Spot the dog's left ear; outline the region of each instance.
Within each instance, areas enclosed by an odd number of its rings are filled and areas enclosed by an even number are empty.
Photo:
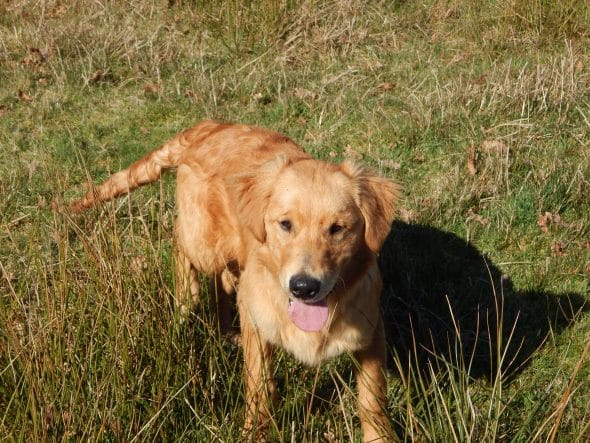
[[[395,181],[382,177],[362,166],[349,161],[344,161],[341,165],[343,172],[353,179],[354,183],[357,202],[363,216],[365,224],[365,240],[367,245],[373,252],[378,253],[390,231],[398,201],[401,195],[401,188]]]
[[[277,156],[276,158],[267,162],[253,170],[245,173],[234,179],[234,184],[237,189],[236,195],[237,199],[236,203],[237,213],[240,220],[251,232],[259,242],[264,243],[266,239],[266,233],[264,223],[264,215],[273,190],[273,186],[279,173],[290,163],[286,156]]]

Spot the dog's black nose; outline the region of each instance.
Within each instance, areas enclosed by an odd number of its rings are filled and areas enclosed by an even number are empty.
[[[296,298],[304,300],[312,299],[314,297],[318,294],[321,288],[321,282],[316,279],[303,274],[299,274],[291,277],[289,284],[289,288],[291,292]]]

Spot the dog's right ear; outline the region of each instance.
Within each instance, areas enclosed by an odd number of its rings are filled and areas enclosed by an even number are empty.
[[[235,183],[237,190],[237,199],[236,203],[238,219],[243,224],[250,230],[258,241],[264,243],[266,239],[266,233],[264,223],[264,215],[274,188],[274,184],[278,175],[291,161],[285,156],[279,156],[250,171],[238,176]]]
[[[342,170],[354,180],[357,201],[365,222],[365,240],[367,245],[374,253],[378,254],[391,228],[395,213],[396,206],[401,194],[401,187],[394,181],[380,176],[368,169],[349,161],[344,161],[341,165]]]

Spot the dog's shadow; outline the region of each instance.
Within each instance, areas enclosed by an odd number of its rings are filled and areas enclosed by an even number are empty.
[[[500,368],[504,377],[510,377],[522,370],[550,333],[558,333],[568,327],[587,306],[583,296],[573,293],[557,294],[540,291],[519,291],[514,288],[509,277],[471,245],[453,234],[425,226],[395,222],[382,250],[380,260],[384,283],[382,306],[387,338],[391,351],[390,368],[403,371],[410,365],[426,371],[439,369],[441,362],[469,371],[470,378],[494,377]]]

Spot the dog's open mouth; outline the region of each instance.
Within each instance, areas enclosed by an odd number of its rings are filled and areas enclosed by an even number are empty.
[[[320,331],[328,320],[329,311],[328,310],[327,297],[320,301],[312,303],[307,303],[297,300],[290,299],[289,301],[288,314],[294,324],[302,330],[308,332]]]

